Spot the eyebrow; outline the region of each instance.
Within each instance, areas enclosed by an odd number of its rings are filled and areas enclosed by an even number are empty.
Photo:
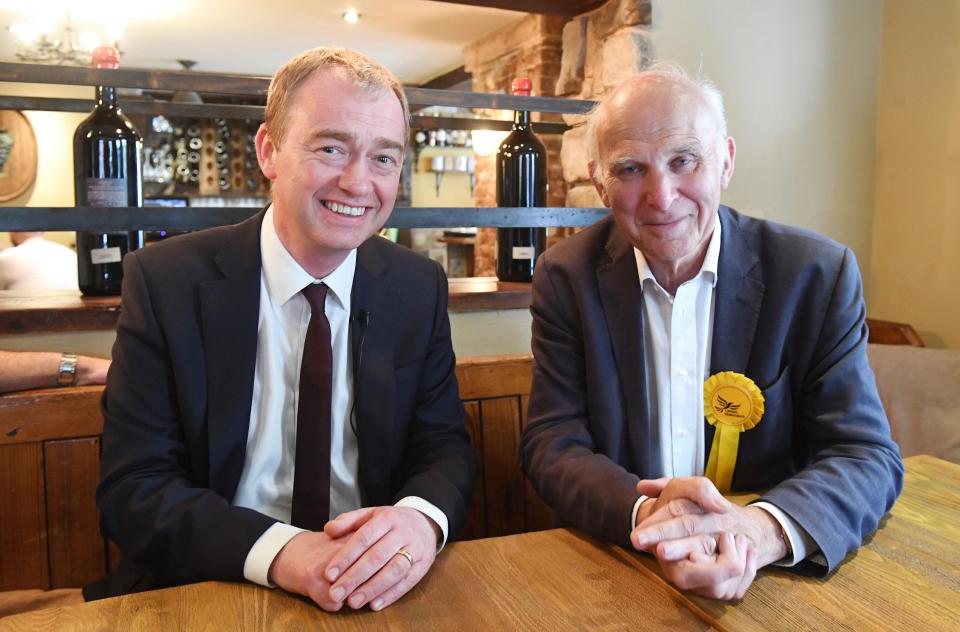
[[[689,153],[701,156],[705,155],[705,149],[703,144],[698,141],[690,141],[679,146],[673,149],[673,154],[680,154]]]
[[[350,143],[355,141],[356,137],[354,134],[340,130],[328,128],[312,132],[307,139],[307,144],[312,144],[322,139],[329,139],[345,143]],[[391,149],[402,153],[404,148],[402,144],[388,138],[383,137],[379,137],[374,140],[374,146],[378,149]]]

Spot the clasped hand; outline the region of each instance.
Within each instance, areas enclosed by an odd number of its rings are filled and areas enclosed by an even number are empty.
[[[725,600],[742,598],[754,579],[757,569],[783,557],[787,550],[779,535],[779,525],[769,513],[758,507],[741,507],[723,497],[710,480],[702,477],[642,480],[637,485],[638,492],[649,497],[639,508],[636,526],[631,534],[631,542],[636,549],[649,551],[655,555],[666,577],[678,587],[706,597]]]
[[[405,507],[370,507],[342,514],[325,525],[324,532],[303,532],[291,539],[276,557],[270,571],[271,580],[286,591],[308,596],[326,611],[337,611],[346,603],[350,608],[358,609],[368,604],[374,610],[380,610],[400,598],[422,579],[434,561],[439,530],[431,520],[417,510]],[[402,548],[414,561],[401,553]]]

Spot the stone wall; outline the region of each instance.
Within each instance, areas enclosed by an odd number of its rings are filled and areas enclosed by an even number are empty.
[[[648,65],[652,57],[652,46],[646,27],[651,26],[651,0],[612,0],[592,12],[569,20],[561,17],[530,14],[471,44],[464,49],[465,70],[472,74],[472,87],[475,92],[502,93],[508,91],[513,77],[530,76],[534,96],[561,96],[579,99],[595,99],[601,97],[631,73]],[[573,127],[562,136],[540,135],[548,153],[549,206],[565,206],[586,208],[603,206],[589,179],[582,129],[576,126],[583,120],[583,116],[565,115],[561,118]],[[495,157],[477,157],[476,180],[476,204],[481,207],[495,206]],[[496,230],[480,228],[478,232],[475,254],[475,276],[491,276],[495,274]],[[533,113],[533,120],[561,120],[560,115]],[[559,230],[552,238],[571,232]]]
[[[474,92],[505,93],[509,91],[512,80],[520,75],[531,78],[533,96],[553,96],[561,65],[561,40],[566,18],[530,14],[471,44],[464,51],[464,69],[472,75],[472,87]],[[566,198],[566,188],[560,161],[561,138],[555,135],[539,135],[547,150],[549,192],[548,206],[563,206]],[[476,177],[476,202],[479,207],[496,207],[495,156],[477,158]],[[491,276],[495,275],[496,229],[480,228],[475,249],[475,276]],[[532,120],[561,120],[557,115],[532,113]]]
[[[562,37],[563,50],[560,73],[554,91],[556,95],[570,98],[594,100],[600,98],[632,73],[649,65],[653,57],[653,48],[647,29],[651,24],[651,0],[612,0],[594,11],[572,19],[564,27]],[[603,206],[589,178],[583,130],[579,125],[585,117],[576,115],[564,115],[564,120],[573,127],[563,135],[561,155],[562,170],[566,192],[565,206],[587,208]]]

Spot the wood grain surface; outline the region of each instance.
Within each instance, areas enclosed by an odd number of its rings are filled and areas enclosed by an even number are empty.
[[[696,598],[665,583],[651,558],[602,543],[576,531],[561,529],[450,544],[423,582],[399,602],[379,614],[368,610],[330,614],[297,597],[252,585],[210,582],[126,596],[78,606],[55,608],[0,619],[0,631],[41,630],[183,630],[206,629],[265,630],[283,629],[350,630],[641,630],[898,630],[902,632],[956,629],[960,614],[960,466],[924,456],[908,458],[904,493],[880,530],[828,579],[814,579],[775,569],[764,569],[744,599],[734,604]]]

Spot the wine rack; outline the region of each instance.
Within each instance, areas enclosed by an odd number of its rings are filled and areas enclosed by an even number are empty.
[[[268,193],[268,182],[261,172],[256,160],[255,135],[260,122],[252,119],[228,119],[219,117],[210,119],[169,118],[159,115],[152,118],[144,142],[144,182],[148,196],[230,196],[266,197]]]

